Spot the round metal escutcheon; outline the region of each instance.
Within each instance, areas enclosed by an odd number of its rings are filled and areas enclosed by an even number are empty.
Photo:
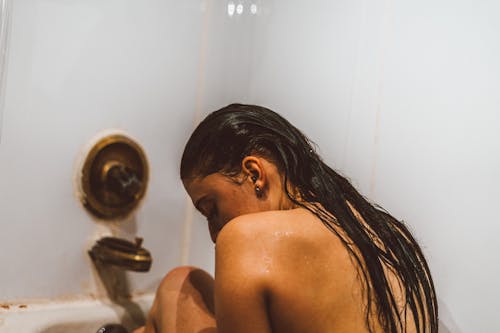
[[[89,212],[101,219],[114,220],[126,217],[136,208],[146,192],[148,179],[148,164],[143,149],[135,142],[127,136],[119,134],[114,134],[105,137],[98,141],[90,150],[83,165],[81,177],[81,187],[83,194],[83,203]]]

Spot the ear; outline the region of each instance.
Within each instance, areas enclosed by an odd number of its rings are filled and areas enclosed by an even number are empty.
[[[261,189],[265,189],[267,182],[267,177],[266,170],[263,163],[261,158],[257,156],[250,155],[245,157],[242,161],[242,172],[254,186],[258,186]]]

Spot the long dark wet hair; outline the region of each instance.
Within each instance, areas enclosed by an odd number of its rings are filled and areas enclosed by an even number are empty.
[[[405,225],[377,206],[371,204],[344,178],[323,162],[306,136],[277,113],[261,106],[232,104],[208,115],[196,128],[187,143],[181,161],[181,178],[203,177],[216,172],[231,176],[241,173],[241,161],[246,155],[258,155],[273,162],[284,177],[284,190],[292,202],[311,211],[324,223],[326,227],[338,236],[358,264],[365,287],[367,305],[366,324],[369,331],[373,332],[372,314],[377,314],[379,322],[385,332],[397,333],[406,331],[408,314],[412,317],[417,333],[438,333],[437,302],[431,274],[421,249]],[[389,282],[387,270],[397,277],[405,303],[399,304]],[[349,204],[361,215],[362,219],[356,218]]]

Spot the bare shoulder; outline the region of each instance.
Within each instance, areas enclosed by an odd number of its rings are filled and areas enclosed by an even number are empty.
[[[263,232],[282,229],[293,229],[300,228],[306,224],[310,227],[312,222],[318,224],[319,220],[313,214],[304,208],[295,208],[297,209],[273,211],[267,211],[250,214],[242,215],[230,221],[224,228],[221,233],[226,229],[226,233],[238,233],[242,232],[244,233]]]
[[[304,240],[321,234],[327,230],[314,215],[305,209],[300,208],[291,210],[269,211],[239,216],[226,224],[220,233],[217,242],[217,247],[221,246],[224,247],[233,245],[243,248],[249,241],[254,249],[258,245],[263,246],[270,242],[274,247],[278,242],[285,241],[296,241],[300,238]]]
[[[216,246],[216,259],[218,261],[227,257],[236,257],[240,260],[248,261],[255,258],[256,260],[269,255],[271,250],[272,236],[281,230],[287,228],[286,225],[290,223],[291,215],[280,211],[270,211],[244,215],[235,218],[226,224],[217,237]],[[246,269],[255,268],[259,265],[252,265]]]
[[[216,245],[216,261],[232,258],[231,263],[241,262],[246,266],[242,268],[246,271],[253,269],[270,274],[277,272],[289,265],[295,266],[297,260],[312,257],[320,260],[325,250],[332,249],[340,244],[337,237],[327,229],[315,215],[303,208],[299,209],[261,212],[237,217],[224,226],[218,237]]]

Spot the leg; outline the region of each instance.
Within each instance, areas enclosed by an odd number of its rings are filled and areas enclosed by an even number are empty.
[[[161,283],[157,291],[153,305],[147,319],[146,326],[133,332],[135,333],[216,333],[216,327],[214,313],[213,290],[213,278],[203,270],[192,267],[179,267],[168,273]]]

